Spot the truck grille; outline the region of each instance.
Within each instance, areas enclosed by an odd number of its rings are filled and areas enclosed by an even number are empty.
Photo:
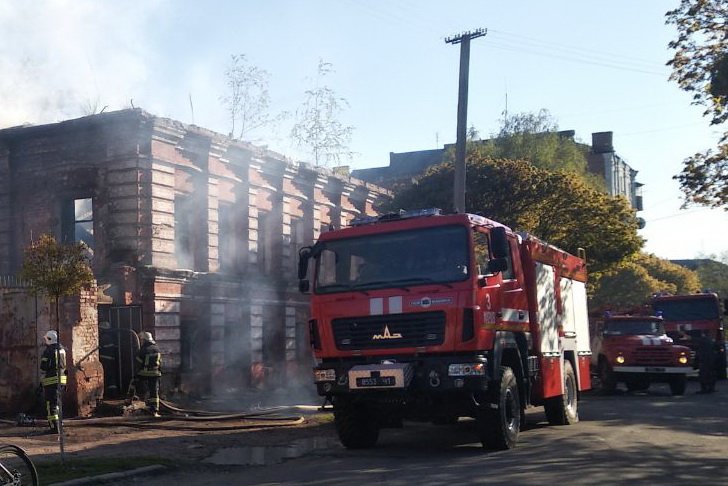
[[[337,349],[341,350],[416,347],[438,345],[444,343],[445,324],[446,320],[444,311],[402,314],[396,314],[334,319],[332,325]]]
[[[636,365],[662,365],[667,366],[672,364],[672,353],[670,348],[655,346],[642,346],[635,349],[633,356]]]

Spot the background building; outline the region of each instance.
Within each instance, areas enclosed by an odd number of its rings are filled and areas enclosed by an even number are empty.
[[[634,209],[638,211],[642,211],[642,184],[636,181],[637,171],[631,168],[622,157],[615,152],[612,141],[613,137],[612,132],[600,132],[592,134],[592,146],[583,145],[587,151],[587,166],[589,171],[603,177],[610,195],[618,195],[626,197]],[[390,166],[353,170],[352,175],[357,178],[392,189],[404,185],[412,184],[416,178],[424,174],[429,167],[438,165],[445,161],[446,154],[453,144],[445,144],[442,149],[436,149],[398,153],[390,152]],[[573,138],[576,132],[570,130],[559,132],[559,136]]]

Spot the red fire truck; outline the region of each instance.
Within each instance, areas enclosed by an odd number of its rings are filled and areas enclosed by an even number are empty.
[[[619,382],[624,382],[629,391],[644,390],[648,388],[651,382],[668,382],[672,395],[684,395],[688,374],[692,372],[692,366],[689,348],[674,344],[673,340],[666,335],[662,317],[643,315],[613,315],[607,314],[602,321],[597,322],[597,328],[592,343],[592,369],[598,375],[601,389],[609,393],[614,392]]]
[[[527,234],[519,235],[495,221],[473,214],[443,215],[436,209],[403,212],[354,220],[350,227],[323,233],[315,245],[299,250],[299,286],[302,292],[311,292],[310,339],[316,360],[314,379],[319,394],[333,403],[336,430],[343,445],[351,449],[375,446],[381,428],[402,426],[403,420],[454,423],[461,417],[472,417],[482,446],[494,449],[514,448],[528,406],[543,405],[550,424],[572,424],[578,421],[577,400],[580,392],[590,389],[590,346],[585,284],[586,262]],[[310,260],[313,268],[312,281],[307,280]]]
[[[720,302],[717,294],[708,292],[694,294],[678,295],[657,295],[653,297],[651,302],[653,311],[663,317],[667,334],[673,338],[677,343],[686,345],[696,352],[695,338],[703,332],[707,332],[710,338],[714,340],[716,347],[716,376],[720,379],[726,379],[726,368],[728,364],[725,346],[725,337],[723,328]],[[728,301],[724,301],[724,313],[728,313]],[[695,359],[695,368],[699,366],[699,360]]]

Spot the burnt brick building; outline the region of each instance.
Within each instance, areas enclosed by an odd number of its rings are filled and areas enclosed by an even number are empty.
[[[199,128],[134,109],[95,115],[48,125],[16,127],[0,130],[0,275],[16,275],[22,264],[23,248],[36,236],[48,231],[60,241],[86,241],[93,250],[92,266],[99,286],[99,336],[107,395],[123,394],[131,377],[134,331],[152,331],[164,355],[164,388],[205,393],[256,386],[276,386],[298,378],[310,383],[311,356],[307,336],[307,298],[298,292],[296,275],[297,251],[329,227],[340,227],[359,214],[375,214],[374,206],[389,192],[372,184],[293,161],[276,153]]]

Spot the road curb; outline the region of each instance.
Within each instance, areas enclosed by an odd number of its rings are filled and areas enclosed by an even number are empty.
[[[125,471],[75,479],[67,481],[52,484],[49,486],[74,486],[92,484],[96,484],[107,481],[126,478],[137,475],[158,472],[168,468],[166,466],[159,464],[137,468]]]

